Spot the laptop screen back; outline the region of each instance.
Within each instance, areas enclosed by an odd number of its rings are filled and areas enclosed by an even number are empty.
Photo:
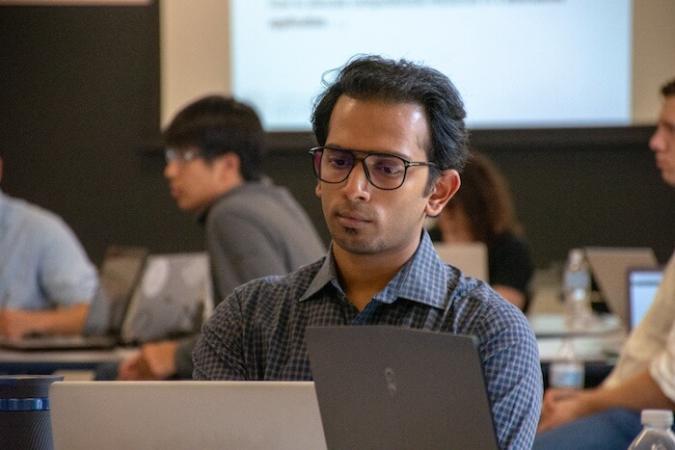
[[[628,328],[628,298],[626,286],[626,278],[629,267],[658,267],[658,262],[652,249],[645,247],[586,247],[585,252],[594,278],[610,311],[619,317]]]
[[[640,322],[648,310],[652,303],[663,278],[663,272],[661,269],[647,268],[635,268],[628,271],[628,292],[629,326],[632,331]]]
[[[115,382],[97,381],[93,382],[63,382],[52,384],[50,388],[51,418],[55,450],[91,450],[150,449],[173,450],[195,449],[280,450],[321,450],[326,448],[313,383],[309,382],[169,381],[149,382],[133,381]]]
[[[487,282],[489,281],[488,264],[488,254],[486,245],[480,242],[462,243],[454,243],[452,244],[439,242],[435,242],[434,247],[440,258],[444,262],[460,269],[464,274]]]
[[[418,449],[497,449],[497,441],[478,352],[474,339],[468,336],[384,326],[342,326],[338,327],[309,327],[306,331],[306,340],[327,446],[332,449],[366,449],[373,450]]]
[[[189,335],[198,332],[205,317],[212,309],[212,288],[208,257],[203,251],[194,253],[156,254],[148,256],[142,276],[134,292],[122,326],[121,335],[122,341],[126,343],[136,343]]]
[[[144,247],[111,246],[107,248],[99,273],[100,288],[91,304],[84,331],[84,335],[101,335],[105,334],[118,335],[120,331],[132,294],[141,274],[148,251]]]

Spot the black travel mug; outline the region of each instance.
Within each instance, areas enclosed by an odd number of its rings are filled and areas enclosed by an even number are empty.
[[[0,448],[10,450],[53,450],[53,445],[51,429],[49,399],[48,394],[50,384],[56,381],[61,381],[64,377],[49,375],[1,375],[0,380]]]

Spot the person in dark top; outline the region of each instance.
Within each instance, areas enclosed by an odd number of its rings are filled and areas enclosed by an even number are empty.
[[[482,154],[474,151],[469,157],[461,178],[462,182],[459,191],[448,203],[437,220],[438,227],[443,242],[484,242],[488,250],[489,281],[492,287],[507,300],[525,311],[529,305],[529,284],[533,274],[534,268],[528,245],[524,238],[522,227],[517,220],[508,184],[493,162]]]

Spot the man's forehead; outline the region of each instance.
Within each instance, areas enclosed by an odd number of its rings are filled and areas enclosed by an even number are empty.
[[[331,113],[328,129],[328,133],[343,131],[335,118],[339,114],[344,119],[363,111],[364,107],[376,110],[378,114],[368,117],[369,124],[375,127],[379,114],[383,117],[382,125],[393,125],[390,120],[396,121],[398,117],[402,118],[408,125],[417,124],[412,128],[423,129],[423,136],[417,136],[417,144],[420,148],[427,149],[430,138],[430,125],[424,106],[416,102],[374,98],[363,98],[353,97],[343,93],[338,99]],[[372,128],[372,132],[379,128]],[[337,115],[335,111],[340,111]],[[369,119],[373,119],[372,123]]]

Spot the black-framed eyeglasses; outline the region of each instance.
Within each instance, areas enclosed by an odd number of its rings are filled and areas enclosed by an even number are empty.
[[[179,163],[186,163],[194,160],[202,156],[198,150],[194,149],[181,150],[172,148],[166,148],[164,153],[166,164],[168,164],[175,161]]]
[[[313,167],[316,177],[325,183],[340,183],[348,178],[357,161],[361,161],[368,181],[378,189],[387,190],[393,190],[403,186],[408,168],[414,166],[436,166],[435,162],[409,161],[399,156],[389,153],[367,152],[336,148],[327,146],[312,147],[309,152],[313,158]]]

